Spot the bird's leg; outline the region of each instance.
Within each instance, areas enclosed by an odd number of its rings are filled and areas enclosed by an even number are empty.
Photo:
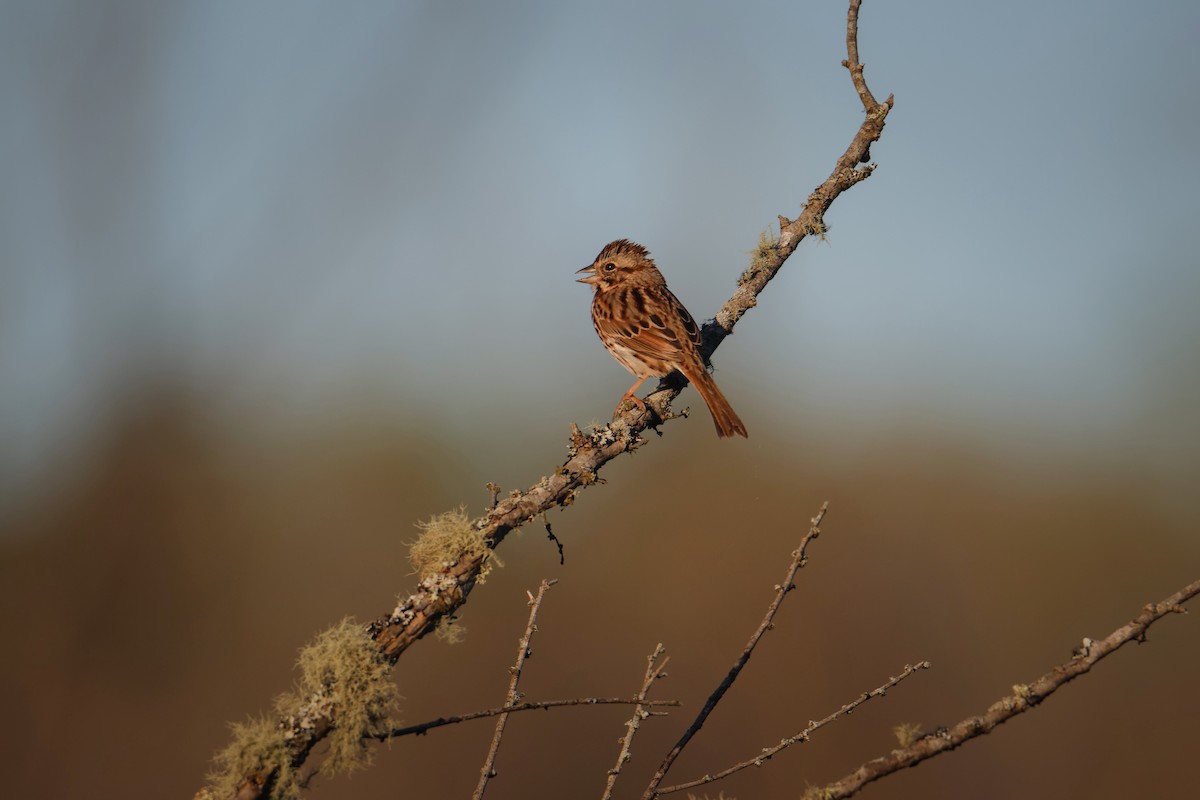
[[[648,375],[642,375],[624,395],[618,404],[615,414],[620,412],[626,402],[631,402],[637,407],[641,409],[645,409],[645,401],[635,395],[636,392],[643,382],[650,376]]]

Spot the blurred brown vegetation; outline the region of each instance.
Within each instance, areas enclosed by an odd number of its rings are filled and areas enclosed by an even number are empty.
[[[741,760],[897,673],[905,663],[929,658],[934,668],[764,766],[715,788],[741,798],[794,796],[896,746],[891,730],[897,723],[952,724],[1067,658],[1081,637],[1103,635],[1196,576],[1195,517],[1164,512],[1147,478],[1113,465],[999,457],[930,435],[896,431],[889,439],[848,453],[815,438],[774,439],[760,426],[743,446],[717,441],[702,416],[666,427],[664,439],[606,469],[607,484],[587,491],[574,508],[550,517],[566,549],[565,567],[537,525],[506,541],[500,554],[506,565],[474,591],[463,617],[467,640],[452,647],[430,638],[405,656],[396,671],[406,723],[498,705],[527,610],[524,592],[545,576],[561,579],[547,599],[522,687],[530,700],[633,693],[654,643],[665,642],[673,661],[657,696],[682,699],[686,708],[645,724],[617,796],[633,796],[753,631],[808,520],[825,498],[832,509],[795,593],[737,685],[669,777],[677,781]],[[509,488],[530,484],[539,474],[512,474],[505,453],[483,454],[487,474],[419,427],[362,417],[270,443],[241,443],[219,430],[188,397],[164,391],[127,410],[85,474],[6,521],[0,566],[10,644],[4,666],[6,796],[23,798],[188,797],[201,785],[211,754],[227,740],[226,723],[268,710],[272,697],[289,686],[297,647],[347,614],[364,621],[387,612],[412,582],[406,549],[415,521],[463,502],[477,514],[490,478]],[[1160,622],[1145,645],[1123,651],[1034,711],[980,741],[867,789],[872,797],[1180,797],[1195,786],[1190,766],[1200,702],[1194,683],[1200,636],[1193,618]],[[599,796],[629,709],[604,707],[521,714],[511,719],[489,798]],[[372,769],[317,783],[312,797],[468,796],[492,733],[486,720],[380,746]],[[536,454],[549,471],[563,454],[553,443]]]

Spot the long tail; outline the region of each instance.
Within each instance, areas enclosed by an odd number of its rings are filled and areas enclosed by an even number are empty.
[[[707,371],[702,368],[698,371],[688,370],[683,374],[698,391],[711,413],[719,438],[730,437],[736,434],[745,437],[749,436],[744,425]]]

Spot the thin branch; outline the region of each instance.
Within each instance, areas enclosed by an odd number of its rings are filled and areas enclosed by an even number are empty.
[[[990,706],[985,713],[965,719],[949,729],[942,729],[890,754],[865,763],[852,773],[820,790],[818,796],[825,800],[850,797],[869,783],[953,749],[974,738],[991,732],[994,728],[1010,719],[1035,707],[1065,684],[1089,671],[1095,664],[1129,642],[1145,642],[1147,628],[1170,613],[1187,613],[1183,604],[1200,593],[1199,579],[1159,603],[1147,604],[1136,618],[1101,640],[1084,639],[1071,661],[1060,665],[1028,684],[1013,686],[1014,692]]]
[[[571,505],[579,491],[601,481],[597,473],[610,461],[647,443],[640,435],[669,417],[669,406],[682,389],[669,380],[645,398],[647,407],[633,406],[606,425],[587,434],[572,427],[566,461],[525,491],[517,491],[502,499],[476,523],[493,549],[512,531],[538,518],[542,513],[554,507]],[[869,159],[869,144],[879,139],[894,101],[890,95],[886,102],[872,106],[844,154],[838,160],[828,178],[813,191],[797,219],[780,218],[780,237],[739,279],[739,288],[703,328],[702,354],[707,358],[715,351],[745,313],[757,304],[757,298],[806,236],[824,231],[824,215],[838,196],[872,174],[873,168],[859,165]],[[369,626],[384,655],[394,661],[411,644],[431,631],[440,617],[461,607],[476,582],[486,555],[467,556],[436,579],[428,579],[392,613]],[[853,3],[851,25],[856,43],[857,2]]]
[[[847,24],[847,52],[848,58],[841,63],[850,71],[852,80],[866,111],[871,112],[878,104],[866,84],[863,73],[864,65],[859,62],[858,43],[858,15],[862,0],[851,0],[849,8]],[[893,98],[889,97],[889,106]]]
[[[639,697],[632,698],[579,698],[519,703],[513,706],[506,706],[439,718],[422,723],[396,728],[370,737],[382,741],[409,735],[424,735],[430,730],[445,726],[502,714],[533,710],[547,710],[553,708],[577,706],[622,705],[634,705],[654,707],[678,707],[681,703],[677,700],[649,700]]]
[[[793,745],[807,742],[812,733],[839,718],[849,714],[866,702],[874,697],[885,695],[887,691],[918,671],[931,667],[927,660],[913,665],[906,665],[900,675],[891,678],[884,684],[873,690],[864,693],[857,698],[821,720],[811,721],[804,729],[773,746],[762,749],[760,754],[716,773],[704,775],[700,778],[687,782],[673,785],[657,790],[656,797],[693,788],[723,779],[741,770],[754,766],[760,766],[779,752]]]
[[[552,526],[546,514],[543,514],[542,518],[547,535],[547,539],[557,546],[558,553],[560,560],[560,566],[565,565],[565,557],[564,546],[561,540],[556,537],[552,530]]]
[[[613,790],[616,781],[623,767],[632,757],[632,742],[643,720],[653,713],[645,709],[655,704],[645,699],[653,683],[658,679],[666,676],[664,670],[670,656],[663,657],[665,650],[660,642],[648,658],[642,686],[637,696],[640,701],[632,716],[626,723],[627,733],[621,738],[621,748],[613,768],[609,771],[605,789],[600,800],[611,800]]]
[[[819,527],[828,509],[827,500],[821,507],[794,553],[783,582],[775,586],[776,594],[760,624],[727,674],[710,696],[696,718],[679,740],[663,759],[643,794],[643,800],[650,800],[658,794],[657,787],[661,784],[672,765],[701,727],[742,671],[765,632],[773,627],[773,620],[787,594],[795,588],[794,579],[796,574],[806,563],[806,549],[809,543],[820,535]]]
[[[482,800],[489,780],[496,774],[494,768],[495,761],[509,714],[518,703],[520,696],[518,686],[523,665],[530,653],[530,645],[533,634],[537,630],[536,619],[546,592],[558,580],[542,580],[536,597],[529,593],[530,614],[524,635],[520,641],[517,655],[514,665],[510,669],[510,681],[506,698],[505,709],[498,717],[493,738],[483,765],[480,771],[480,779],[471,800]]]
[[[642,434],[674,417],[669,407],[683,388],[668,379],[646,398],[646,407],[633,406],[607,425],[585,434],[572,425],[567,460],[525,491],[517,491],[498,501],[475,524],[491,548],[497,548],[509,533],[557,506],[568,507],[583,488],[603,482],[598,473],[608,462],[647,443]],[[846,151],[838,159],[830,175],[812,192],[796,220],[779,216],[780,234],[739,277],[737,290],[702,328],[702,356],[709,358],[746,312],[757,304],[757,298],[807,236],[825,232],[824,216],[836,198],[871,175],[870,145],[879,139],[894,101],[890,95],[886,101],[870,107]],[[484,553],[464,556],[441,574],[423,579],[409,597],[367,627],[382,656],[394,664],[408,647],[435,629],[441,617],[456,613],[475,587],[488,556]],[[303,764],[316,746],[333,729],[330,722],[304,727],[280,720],[290,748],[286,758],[294,765]],[[261,798],[269,795],[278,775],[278,766],[270,765],[246,774],[236,793],[239,798]],[[853,41],[852,61],[857,64],[857,0],[852,0],[848,20],[848,48]]]

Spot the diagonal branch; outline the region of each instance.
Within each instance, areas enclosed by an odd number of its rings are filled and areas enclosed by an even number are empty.
[[[797,573],[807,562],[806,551],[808,544],[820,535],[819,527],[828,509],[828,502],[825,502],[811,522],[810,527],[799,544],[782,582],[775,586],[776,593],[756,631],[752,634],[744,649],[719,685],[712,693],[695,719],[679,740],[663,759],[643,794],[643,800],[651,800],[659,793],[657,789],[675,761],[706,721],[748,662],[762,636],[773,627],[775,617],[785,598],[795,587],[794,579]]]
[[[750,267],[738,278],[738,288],[703,328],[702,354],[706,360],[720,345],[805,238],[825,231],[824,216],[836,198],[874,173],[870,163],[870,145],[879,139],[894,101],[890,95],[884,103],[875,103],[867,88],[858,59],[857,33],[859,0],[850,0],[847,28],[847,66],[866,111],[865,118],[828,177],[810,195],[796,220],[779,216],[779,239],[761,244]],[[599,481],[599,470],[610,461],[647,443],[640,435],[671,418],[670,405],[683,389],[669,378],[646,398],[646,407],[632,407],[599,429],[585,434],[572,425],[567,460],[528,489],[494,503],[475,524],[490,549],[497,548],[509,533],[556,506],[570,506],[579,491]],[[383,657],[394,664],[408,647],[432,631],[441,618],[457,611],[465,602],[480,576],[489,555],[485,552],[465,555],[441,573],[421,580],[415,590],[392,611],[367,626]],[[288,744],[285,758],[293,765],[302,765],[333,727],[327,720],[308,728],[282,719],[279,724]],[[248,800],[269,796],[278,775],[278,767],[265,767],[245,775],[235,796]]]
[[[966,718],[949,729],[942,729],[912,744],[866,763],[849,775],[818,790],[818,796],[824,800],[851,797],[869,783],[953,749],[978,736],[989,733],[1000,724],[1035,707],[1065,684],[1089,671],[1098,662],[1131,641],[1144,642],[1147,628],[1170,613],[1187,613],[1183,604],[1200,593],[1200,580],[1196,580],[1159,603],[1149,603],[1137,617],[1101,640],[1084,639],[1071,661],[1061,664],[1029,684],[1013,686],[1014,693],[996,702],[983,714]]]
[[[668,381],[645,398],[648,406],[630,408],[610,423],[586,435],[572,425],[567,460],[527,490],[516,492],[495,504],[476,524],[491,548],[497,548],[507,535],[553,507],[570,505],[579,491],[597,482],[599,470],[610,461],[647,443],[640,435],[668,419],[670,404],[682,389]],[[759,258],[740,276],[738,289],[703,328],[702,352],[707,359],[733,329],[805,237],[825,231],[824,214],[840,194],[870,176],[873,166],[859,166],[868,162],[870,144],[879,139],[894,99],[890,96],[885,102],[872,105],[851,143],[827,179],[812,192],[801,214],[794,221],[780,216],[780,238],[759,249]],[[443,574],[425,581],[391,613],[371,624],[371,631],[385,656],[394,660],[411,644],[429,632],[441,617],[461,607],[478,578],[487,554],[466,556]],[[857,61],[857,10],[860,0],[852,0],[848,26],[849,51]],[[856,82],[865,86],[860,69]]]

